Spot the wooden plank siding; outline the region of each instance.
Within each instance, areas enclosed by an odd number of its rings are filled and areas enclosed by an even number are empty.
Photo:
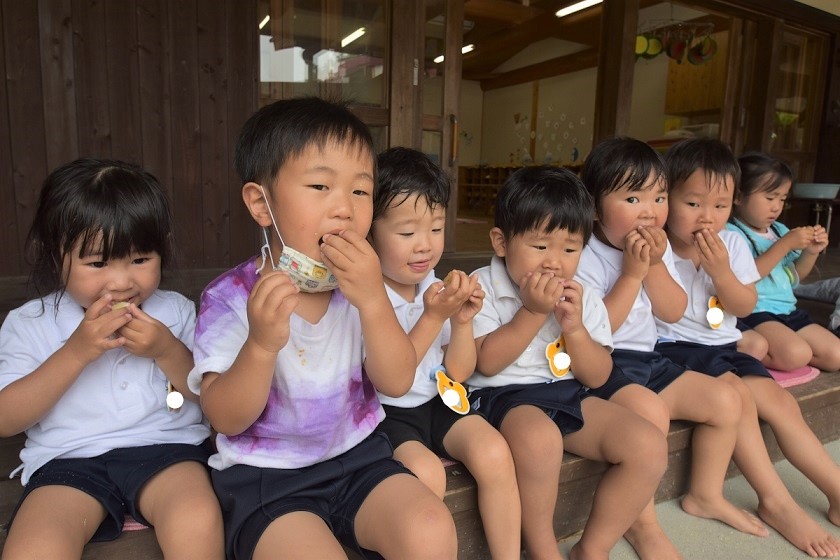
[[[179,269],[225,269],[256,253],[256,230],[240,199],[240,183],[232,163],[234,141],[242,124],[258,106],[259,55],[256,0],[0,0],[0,247],[0,277],[19,277],[28,274],[22,251],[42,181],[51,168],[81,156],[116,158],[139,164],[157,176],[166,189],[173,206]]]

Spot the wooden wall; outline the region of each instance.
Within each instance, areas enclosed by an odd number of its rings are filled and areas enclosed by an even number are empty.
[[[228,267],[255,253],[256,231],[240,200],[240,183],[232,167],[233,143],[242,123],[257,108],[259,71],[256,0],[0,0],[0,276],[18,276],[27,274],[22,251],[40,186],[49,169],[80,156],[114,157],[140,164],[156,175],[168,191],[173,207],[179,269]]]

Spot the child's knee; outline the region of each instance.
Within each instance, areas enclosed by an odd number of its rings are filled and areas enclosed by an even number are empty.
[[[806,341],[797,336],[792,336],[784,344],[771,349],[770,354],[772,362],[772,367],[782,370],[793,370],[807,365],[813,359],[813,353],[811,348]]]
[[[743,411],[743,404],[742,396],[736,387],[721,380],[717,380],[714,384],[713,390],[709,391],[709,405],[712,413],[711,416],[715,421],[716,424],[725,425],[734,425],[739,422]]]
[[[405,460],[404,465],[439,498],[443,498],[446,487],[446,474],[444,466],[439,457],[430,452],[422,457],[414,456],[410,462]]]
[[[403,526],[404,534],[398,536],[398,540],[402,542],[402,550],[417,552],[413,557],[434,559],[445,558],[455,558],[457,551],[457,536],[453,518],[450,512],[441,500],[424,500],[421,504],[415,504],[413,522]]]
[[[737,351],[750,355],[760,361],[766,357],[769,350],[769,344],[766,338],[754,331],[748,331],[743,334],[742,339],[737,344]]]
[[[511,451],[506,440],[498,432],[496,437],[485,438],[481,446],[477,446],[475,451],[465,458],[464,462],[479,484],[491,484],[502,483],[506,480],[514,480],[515,470]]]
[[[667,437],[655,426],[649,422],[645,423],[635,427],[631,435],[627,436],[633,441],[632,450],[628,455],[629,460],[639,462],[644,470],[658,477],[664,475],[668,466],[668,448]]]

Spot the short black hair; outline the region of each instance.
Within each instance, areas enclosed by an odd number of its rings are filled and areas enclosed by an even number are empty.
[[[375,161],[372,136],[367,126],[349,110],[346,101],[330,101],[316,97],[303,97],[277,101],[263,107],[256,112],[245,122],[236,141],[234,162],[236,170],[243,183],[252,182],[264,185],[271,185],[282,167],[288,159],[298,156],[312,145],[322,147],[330,142],[347,143],[357,148],[360,154],[368,154]]]
[[[142,253],[156,252],[160,255],[162,268],[168,266],[173,258],[172,215],[166,195],[158,181],[152,174],[137,166],[122,161],[109,159],[82,158],[59,166],[48,175],[43,183],[26,246],[27,258],[32,265],[31,282],[40,297],[63,288],[63,260],[73,249],[77,242],[81,242],[79,257],[92,249],[101,249],[103,260],[126,257],[134,251]]]
[[[689,138],[681,141],[673,145],[666,153],[664,158],[668,174],[669,191],[678,183],[683,182],[697,170],[702,168],[710,187],[715,178],[724,179],[728,177],[732,177],[736,195],[741,176],[740,168],[737,160],[729,147],[718,139],[710,138]]]
[[[665,165],[659,153],[646,143],[630,137],[614,137],[598,143],[587,157],[581,171],[582,181],[593,198],[597,215],[601,216],[601,201],[603,197],[623,187],[627,187],[631,191],[640,191],[647,185],[652,174],[656,181],[668,179]]]
[[[496,199],[495,224],[507,239],[540,228],[547,232],[562,229],[581,234],[585,243],[589,241],[593,226],[593,201],[580,179],[568,169],[550,166],[534,166],[519,169],[509,176],[499,191]]]
[[[793,182],[794,174],[790,166],[784,161],[768,154],[760,152],[749,152],[738,158],[741,174],[741,183],[740,194],[745,197],[757,192],[769,192],[774,190],[786,181]]]
[[[424,153],[413,149],[402,147],[395,147],[384,151],[377,157],[378,176],[373,195],[373,221],[380,219],[398,197],[402,197],[396,204],[400,204],[409,197],[416,194],[431,207],[441,206],[446,209],[449,201],[451,185],[448,175]]]

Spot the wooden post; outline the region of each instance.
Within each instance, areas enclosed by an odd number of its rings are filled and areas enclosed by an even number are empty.
[[[593,145],[606,138],[616,135],[626,134],[629,129],[634,67],[635,63],[634,45],[638,19],[639,0],[610,0],[602,3],[601,37],[597,81],[593,137]]]

